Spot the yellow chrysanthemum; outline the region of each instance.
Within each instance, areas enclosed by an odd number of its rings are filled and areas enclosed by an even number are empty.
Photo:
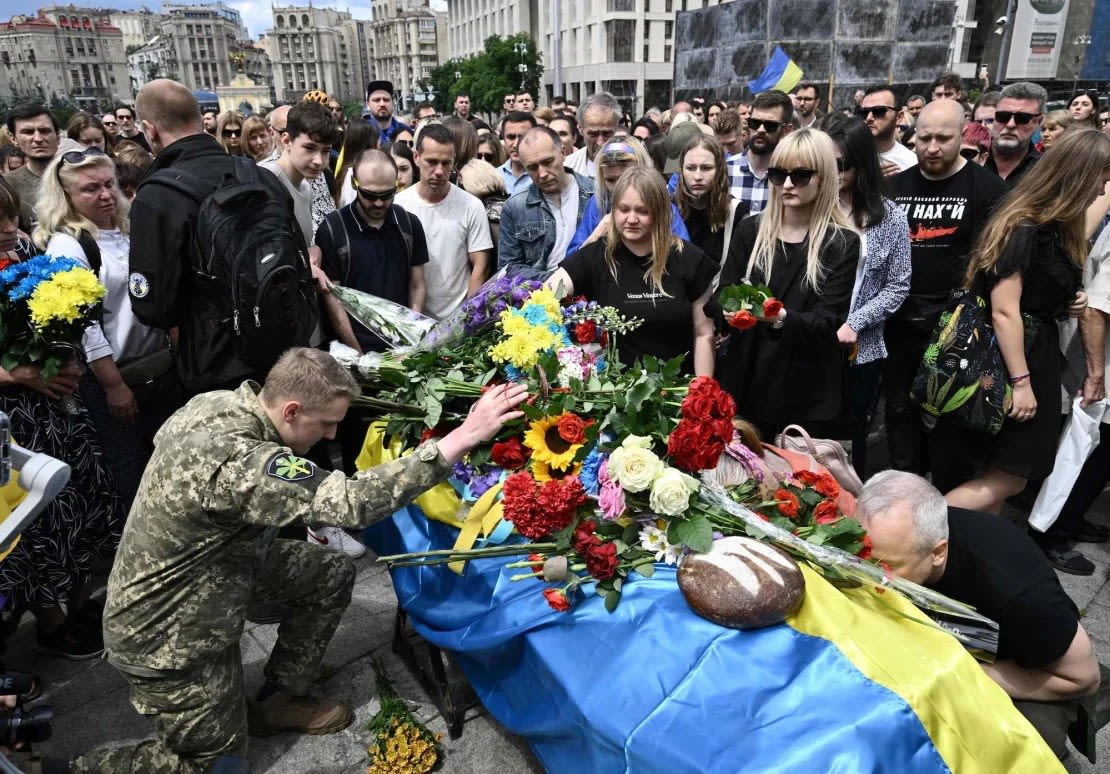
[[[571,465],[578,452],[582,447],[582,443],[569,443],[560,436],[558,426],[560,416],[547,416],[533,421],[524,436],[523,444],[532,450],[532,458],[555,470],[564,471]]]
[[[40,284],[35,290],[28,301],[28,307],[32,322],[36,327],[44,327],[53,322],[61,321],[72,322],[79,320],[88,308],[101,301],[105,293],[105,288],[90,270],[82,268],[75,268],[54,275],[47,281]]]
[[[559,344],[560,340],[557,333],[544,326],[533,325],[522,317],[511,312],[504,312],[501,317],[501,325],[504,338],[490,349],[490,356],[497,363],[508,363],[521,370],[529,370],[537,364],[541,355]]]

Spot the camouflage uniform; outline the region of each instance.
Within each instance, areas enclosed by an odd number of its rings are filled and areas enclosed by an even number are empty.
[[[221,755],[245,755],[247,723],[239,647],[247,605],[257,602],[284,602],[291,606],[265,670],[266,679],[295,696],[306,693],[351,596],[356,569],[344,555],[299,541],[275,540],[277,527],[299,521],[360,528],[381,519],[446,477],[450,469],[432,445],[421,446],[414,455],[372,468],[349,479],[342,473],[322,471],[284,446],[256,396],[257,385],[247,381],[238,390],[201,394],[176,413],[161,429],[123,535],[109,583],[103,635],[109,660],[131,683],[133,705],[142,714],[155,715],[160,738],[124,748],[94,752],[73,761],[74,772],[200,772]]]

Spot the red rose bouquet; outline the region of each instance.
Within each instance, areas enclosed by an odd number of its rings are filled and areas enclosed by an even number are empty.
[[[747,330],[755,326],[760,319],[776,319],[783,308],[782,302],[775,298],[767,286],[742,283],[722,288],[720,295],[720,303],[729,325],[739,330]]]

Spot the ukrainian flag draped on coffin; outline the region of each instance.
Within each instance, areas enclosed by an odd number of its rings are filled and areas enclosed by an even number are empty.
[[[954,638],[922,622],[923,616],[897,592],[860,588],[840,591],[806,566],[806,601],[784,624],[751,631],[730,631],[693,614],[677,586],[673,567],[658,565],[653,578],[637,577],[625,585],[619,607],[611,614],[592,592],[567,614],[549,609],[532,580],[511,582],[510,558],[468,562],[461,576],[443,567],[399,567],[392,572],[398,600],[423,638],[455,654],[487,710],[507,729],[524,737],[549,771],[642,774],[686,772],[821,772],[915,774],[1041,774],[1064,771],[1038,734]],[[459,532],[409,507],[366,531],[365,541],[381,555],[452,546]]]

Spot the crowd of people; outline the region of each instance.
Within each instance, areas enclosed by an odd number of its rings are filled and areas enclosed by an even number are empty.
[[[487,395],[462,430],[367,478],[351,478],[370,416],[350,402],[358,387],[318,351],[335,339],[362,353],[388,346],[326,292],[332,282],[379,296],[436,319],[450,315],[498,269],[612,306],[644,323],[616,343],[623,360],[682,357],[687,374],[717,377],[764,439],[797,422],[815,435],[845,440],[860,476],[868,475],[868,439],[881,398],[890,466],[911,479],[873,478],[860,504],[878,555],[914,581],[939,584],[950,554],[961,557],[943,589],[959,599],[978,581],[966,563],[999,564],[992,546],[1035,545],[1023,534],[994,542],[982,534],[1013,528],[1001,519],[973,522],[974,544],[948,550],[947,530],[912,533],[947,507],[993,513],[1050,474],[1070,395],[1090,404],[1105,398],[1107,286],[1101,267],[1110,254],[1110,125],[1098,93],[1079,92],[1064,111],[1047,112],[1044,88],[1020,81],[967,101],[959,77],[943,74],[924,97],[882,83],[858,91],[851,109],[831,110],[819,84],[757,94],[748,102],[681,101],[633,120],[610,93],[538,107],[530,92],[508,94],[497,121],[472,115],[469,94],[456,94],[450,116],[426,102],[399,116],[389,81],[370,82],[362,115],[346,116],[338,99],[316,90],[263,116],[200,110],[191,92],[173,81],[156,80],[110,114],[75,114],[64,129],[44,105],[24,105],[10,112],[0,142],[0,258],[13,263],[41,253],[77,258],[105,284],[104,319],[84,333],[82,362],[45,379],[35,366],[0,371],[0,400],[17,442],[70,463],[71,482],[0,567],[0,589],[15,623],[30,610],[43,653],[75,660],[107,655],[131,683],[135,708],[160,717],[159,740],[76,760],[73,771],[200,770],[221,758],[242,756],[248,731],[329,733],[350,723],[350,709],[304,695],[354,579],[348,560],[366,551],[346,530],[380,517],[444,474],[450,463],[516,413],[520,389]],[[975,599],[1003,623],[1000,663],[990,674],[1018,701],[1065,706],[1064,727],[1098,684],[1098,670],[1075,609],[1060,611],[1056,575],[1046,571],[1031,584],[991,585],[993,597]],[[1013,392],[1013,405],[998,437],[926,421],[909,391],[942,309],[962,287],[986,297]],[[213,239],[211,197],[251,196],[255,222],[273,223],[274,255],[292,245],[286,289],[302,332],[291,351],[241,347],[239,307],[226,307],[228,267]],[[1075,545],[1110,540],[1110,531],[1084,517],[1110,477],[1110,442],[1087,462],[1057,524],[1035,537],[1038,561],[1064,572],[1090,575],[1094,566]],[[247,618],[285,621],[260,694],[244,704],[238,660],[238,632]],[[716,299],[720,289],[743,281],[767,285],[783,307],[748,330],[733,329]],[[1053,647],[1025,648],[1037,616],[1052,604]],[[107,605],[92,594],[92,580],[115,560]],[[1078,324],[1079,359],[1064,357],[1059,330]],[[203,610],[231,581],[243,583],[236,598],[220,597],[220,622]],[[915,502],[874,493],[894,480],[900,493],[930,486]],[[187,706],[192,692],[217,685],[221,692],[203,707]],[[255,605],[264,586],[278,612]]]

